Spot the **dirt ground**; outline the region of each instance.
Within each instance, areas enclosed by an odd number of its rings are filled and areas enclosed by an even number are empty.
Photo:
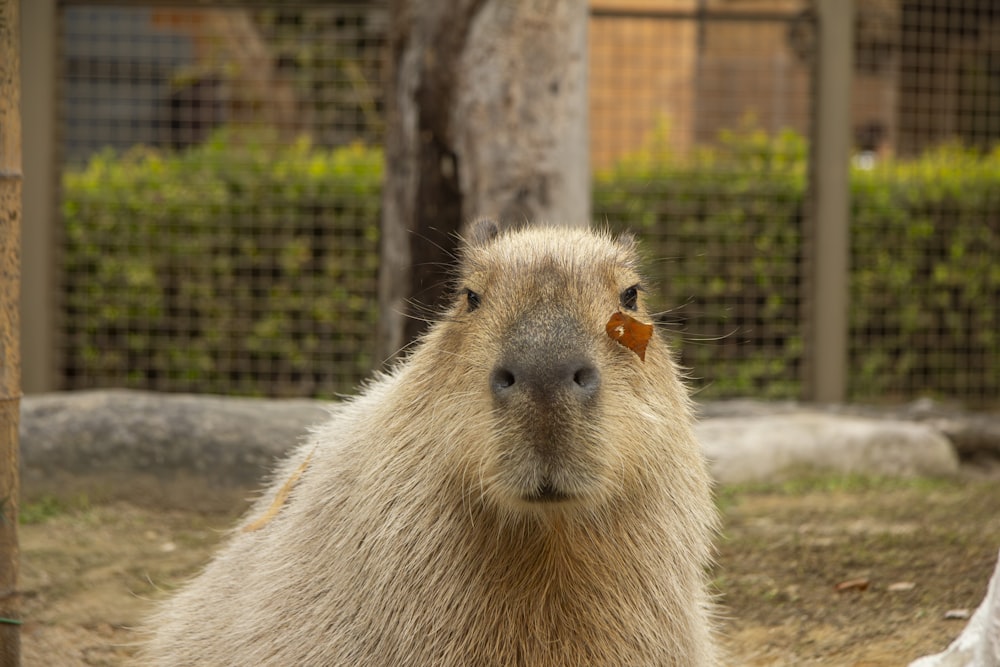
[[[1000,474],[976,469],[950,481],[808,478],[779,485],[720,489],[718,502],[726,520],[713,576],[722,609],[721,634],[735,665],[821,665],[866,667],[904,665],[918,656],[942,650],[964,628],[964,621],[944,619],[950,609],[974,610],[982,598],[1000,548]],[[129,664],[138,635],[132,630],[156,600],[203,565],[241,508],[237,502],[229,512],[157,511],[133,502],[91,503],[81,499],[67,503],[45,498],[23,506],[21,531],[23,608],[22,653],[24,667]]]

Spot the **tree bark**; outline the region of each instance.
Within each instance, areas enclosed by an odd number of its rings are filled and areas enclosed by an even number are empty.
[[[17,534],[19,485],[18,468],[18,426],[20,387],[19,311],[21,184],[20,110],[19,0],[0,0],[0,667],[15,667],[20,664],[19,604],[17,585],[19,556]]]
[[[386,176],[383,199],[380,281],[379,357],[387,361],[417,336],[435,314],[448,290],[451,267],[463,228],[477,217],[490,216],[503,223],[536,223],[589,224],[590,194],[587,122],[586,71],[587,4],[571,0],[459,0],[447,4],[431,0],[395,0],[391,3],[390,60],[387,102]]]

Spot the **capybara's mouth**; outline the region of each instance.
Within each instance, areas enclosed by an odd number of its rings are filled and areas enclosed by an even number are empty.
[[[532,492],[524,496],[525,501],[533,503],[552,503],[563,502],[571,500],[571,495],[559,489],[549,480],[545,480]]]

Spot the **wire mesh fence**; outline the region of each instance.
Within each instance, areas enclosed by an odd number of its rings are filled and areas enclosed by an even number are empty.
[[[385,4],[303,2],[207,8],[69,3],[59,9],[57,114],[61,165],[61,388],[125,387],[248,394],[325,396],[348,391],[372,369],[383,120],[381,74],[389,17]],[[810,354],[805,330],[808,301],[809,241],[810,169],[848,167],[812,164],[816,19],[808,0],[629,2],[594,0],[590,20],[590,113],[595,219],[642,235],[662,307],[661,319],[702,397],[800,398]],[[1000,11],[988,0],[876,0],[855,3],[851,189],[850,399],[905,400],[925,395],[995,406],[1000,383],[1000,150]]]
[[[734,2],[681,3],[670,9],[623,10],[608,0],[596,9],[591,28],[593,153],[596,170],[595,213],[615,226],[631,226],[647,238],[664,298],[664,319],[702,396],[800,397],[808,357],[826,352],[806,347],[804,312],[825,304],[808,302],[809,258],[825,249],[808,247],[809,169],[831,168],[811,162],[816,18],[808,2],[754,3],[752,11]],[[923,396],[958,400],[970,405],[996,406],[1000,389],[1000,346],[996,334],[1000,312],[1000,132],[1000,11],[994,3],[881,0],[855,4],[852,96],[851,249],[848,399],[901,401]]]
[[[381,51],[386,32],[386,9],[378,3],[325,5],[284,3],[277,9],[69,6],[60,13],[60,136],[65,169],[62,178],[63,272],[63,374],[66,388],[121,386],[167,390],[279,395],[327,395],[348,391],[374,365],[372,332],[376,306],[377,234],[382,132]]]
[[[809,53],[795,53],[797,31],[810,28],[811,16],[803,5],[750,13],[723,8],[710,11],[630,11],[610,6],[594,12],[591,29],[592,150],[596,168],[595,215],[615,227],[631,228],[643,236],[652,259],[653,279],[663,300],[663,321],[698,389],[706,396],[744,395],[791,398],[800,396],[804,337],[802,312],[804,208],[807,185],[807,140],[811,125]]]
[[[1000,325],[1000,136],[1000,6],[988,0],[859,3],[855,122],[858,152],[852,172],[852,297],[850,355],[850,394],[856,400],[900,400],[926,395],[995,407],[1000,393],[1000,346],[995,333]]]

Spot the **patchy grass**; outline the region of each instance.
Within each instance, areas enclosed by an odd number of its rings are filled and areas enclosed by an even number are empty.
[[[1000,548],[1000,487],[996,480],[891,480],[857,477],[814,477],[775,484],[723,489],[720,494],[725,518],[715,582],[729,619],[726,629],[733,654],[743,656],[747,665],[821,664],[826,665],[898,665],[945,647],[964,625],[943,619],[947,609],[976,607],[983,596]],[[853,581],[857,583],[838,593],[837,585]]]
[[[720,495],[729,496],[758,494],[787,495],[800,495],[813,492],[835,492],[856,493],[872,491],[880,492],[895,491],[903,489],[923,490],[927,491],[964,485],[964,478],[890,477],[859,474],[826,474],[807,469],[788,471],[789,478],[779,481],[750,483],[735,485],[726,485],[719,487]]]
[[[20,525],[31,525],[40,524],[67,513],[85,510],[91,506],[87,496],[81,496],[71,501],[66,501],[51,495],[46,495],[37,500],[22,504],[18,511]]]

